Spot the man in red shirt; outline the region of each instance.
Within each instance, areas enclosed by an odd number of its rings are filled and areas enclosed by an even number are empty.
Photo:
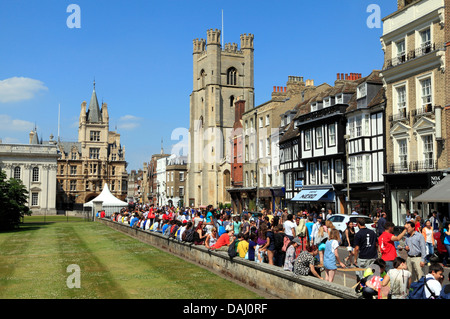
[[[378,248],[381,254],[381,259],[386,262],[386,267],[385,272],[393,268],[393,262],[397,255],[397,251],[394,242],[400,240],[404,237],[406,233],[406,228],[397,236],[394,235],[394,223],[387,221],[385,224],[385,231],[379,236],[378,241]]]
[[[212,246],[211,245],[211,250],[218,250],[223,247],[226,247],[230,245],[234,240],[234,231],[233,226],[229,225],[226,228],[226,232],[219,237],[216,243]]]

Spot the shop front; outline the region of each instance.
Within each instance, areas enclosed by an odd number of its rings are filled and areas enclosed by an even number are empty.
[[[331,186],[324,187],[312,186],[304,186],[302,190],[291,199],[290,206],[290,211],[296,214],[301,211],[307,210],[309,212],[319,212],[323,207],[326,210],[330,209],[334,212],[337,211],[336,204],[336,196],[335,192]]]
[[[439,203],[415,201],[415,199],[435,185],[444,177],[444,172],[440,171],[434,171],[432,172],[409,173],[401,174],[389,174],[385,175],[386,179],[387,203],[386,207],[390,207],[390,216],[392,216],[392,222],[398,226],[402,226],[406,221],[406,217],[408,210],[410,213],[417,212],[423,219],[427,219],[430,213],[434,210],[442,209]]]

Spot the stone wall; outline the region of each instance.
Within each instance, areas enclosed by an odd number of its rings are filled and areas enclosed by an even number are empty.
[[[261,264],[240,258],[235,258],[231,261],[226,251],[209,251],[203,246],[198,246],[178,241],[173,239],[169,239],[161,234],[137,229],[133,229],[126,225],[114,222],[107,219],[96,219],[107,226],[158,248],[176,255],[184,259],[202,266],[227,278],[239,281],[245,285],[277,298],[288,299],[357,299],[358,296],[353,289],[333,283],[329,283],[319,279],[312,277],[297,278],[290,272],[285,271],[281,268],[265,264]]]

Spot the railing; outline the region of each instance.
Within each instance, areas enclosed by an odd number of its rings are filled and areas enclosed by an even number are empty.
[[[401,110],[400,112],[389,116],[389,120],[390,122],[405,121],[409,121],[410,117],[409,113],[405,111],[407,110],[405,108],[402,112]]]
[[[383,70],[386,70],[414,59],[415,59],[433,52],[439,50],[446,48],[443,44],[439,43],[440,44],[432,43],[427,43],[429,44],[425,44],[420,47],[410,51],[406,54],[406,53],[400,55],[392,59],[386,60],[386,65]]]
[[[408,163],[399,163],[391,164],[389,168],[389,172],[392,173],[397,173],[416,172],[420,172],[432,170],[437,170],[438,168],[438,162],[434,160],[428,160],[424,161],[412,161]]]

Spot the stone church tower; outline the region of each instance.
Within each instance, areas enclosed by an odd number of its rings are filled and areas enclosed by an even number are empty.
[[[190,207],[195,207],[211,205],[216,207],[220,204],[231,203],[226,187],[230,187],[230,176],[232,157],[232,152],[229,140],[235,119],[235,101],[244,99],[247,110],[254,107],[254,51],[252,34],[241,34],[240,39],[240,49],[236,43],[226,43],[222,49],[220,38],[220,30],[209,29],[207,33],[207,40],[197,38],[193,42],[193,90],[190,96],[189,158],[188,163],[188,175],[186,199]]]

